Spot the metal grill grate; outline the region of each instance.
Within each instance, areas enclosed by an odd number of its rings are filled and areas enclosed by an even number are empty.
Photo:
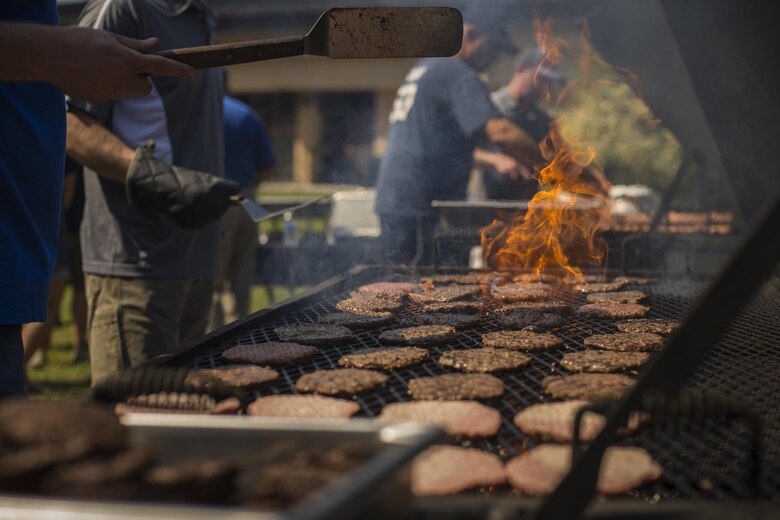
[[[661,480],[634,493],[636,497],[655,502],[666,498],[720,499],[749,497],[754,495],[750,475],[750,439],[747,426],[738,422],[675,421],[662,427],[650,426],[636,436],[623,440],[624,444],[645,447],[665,469]],[[780,410],[780,321],[777,307],[759,295],[732,325],[708,362],[699,369],[689,384],[725,392],[746,401],[763,416],[765,423],[763,439],[764,490],[776,500],[780,495]],[[541,380],[548,375],[567,374],[557,364],[563,353],[585,349],[581,340],[593,334],[618,332],[611,321],[570,316],[565,326],[552,332],[564,339],[564,346],[545,351],[529,352],[533,359],[532,364],[518,371],[494,374],[505,382],[506,392],[502,398],[484,402],[502,412],[503,424],[496,438],[471,442],[472,446],[494,452],[505,460],[535,445],[535,440],[524,437],[513,423],[513,416],[526,406],[551,400],[542,390]],[[268,316],[260,313],[239,328],[226,330],[168,360],[165,364],[195,368],[222,366],[221,353],[232,346],[278,340],[272,329],[281,325],[313,322],[336,311],[335,304],[359,284],[388,279],[387,271],[368,269],[303,299],[290,301]],[[487,314],[481,326],[460,333],[458,339],[446,345],[429,348],[430,358],[421,364],[389,372],[390,382],[385,388],[361,394],[356,398],[364,417],[375,417],[387,403],[409,400],[406,383],[412,378],[453,372],[435,361],[446,350],[481,347],[481,334],[498,329],[496,324]],[[309,361],[279,370],[281,377],[276,383],[257,391],[257,395],[295,393],[294,383],[303,374],[314,370],[337,368],[341,356],[360,349],[381,346],[376,337],[393,325],[374,330],[358,332],[356,341],[340,346],[321,348],[321,354]],[[651,318],[683,319],[700,285],[692,282],[670,281],[636,288],[646,293]],[[582,304],[585,296],[568,296],[571,303]],[[412,315],[415,310],[407,308],[398,315]]]

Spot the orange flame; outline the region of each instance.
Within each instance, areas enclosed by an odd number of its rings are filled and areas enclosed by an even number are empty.
[[[575,141],[562,138],[554,123],[545,139],[539,144],[542,155],[549,163],[539,171],[538,179],[540,190],[529,203],[527,211],[508,222],[497,220],[482,230],[483,253],[487,265],[500,271],[526,271],[538,274],[551,274],[559,278],[578,279],[582,277],[581,267],[602,265],[607,255],[606,243],[596,236],[607,215],[603,194],[582,179],[585,168],[594,168],[593,161],[596,156],[596,151]],[[538,44],[543,56],[536,77],[541,68],[557,65],[562,58],[566,42],[552,35],[550,18],[544,21],[534,19],[534,27]],[[581,83],[588,81],[594,64],[588,62],[595,53],[584,52],[580,61],[582,76],[570,84],[558,95],[557,104]],[[542,90],[542,95],[550,96],[549,91]]]

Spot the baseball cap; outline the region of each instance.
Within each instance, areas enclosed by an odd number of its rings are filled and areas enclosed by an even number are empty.
[[[516,67],[519,69],[532,68],[539,71],[538,72],[541,76],[550,81],[557,82],[564,81],[564,77],[552,67],[546,67],[542,66],[544,55],[538,47],[535,47],[524,50],[516,61]]]
[[[501,9],[470,6],[462,12],[464,23],[476,26],[482,31],[490,34],[495,38],[503,51],[512,54],[516,53],[518,49],[509,36],[506,30],[507,20],[507,16]]]

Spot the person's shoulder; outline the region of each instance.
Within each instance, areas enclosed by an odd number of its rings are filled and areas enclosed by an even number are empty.
[[[224,116],[226,120],[246,124],[251,124],[255,125],[262,124],[260,116],[257,113],[250,105],[238,99],[225,95],[223,101]]]

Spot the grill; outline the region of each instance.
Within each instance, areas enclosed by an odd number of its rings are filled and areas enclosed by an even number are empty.
[[[664,475],[659,481],[631,494],[637,499],[654,502],[678,498],[691,499],[737,499],[755,497],[758,491],[752,480],[751,435],[749,425],[741,421],[684,418],[668,421],[657,421],[636,436],[623,439],[620,444],[642,446],[664,467]],[[759,294],[730,327],[711,356],[690,381],[688,385],[724,392],[747,402],[763,419],[760,488],[762,495],[776,501],[780,495],[780,408],[778,399],[780,364],[780,309],[766,296]],[[413,275],[400,269],[377,267],[359,267],[286,302],[254,314],[185,346],[179,353],[161,362],[165,367],[204,368],[223,365],[221,353],[232,346],[279,340],[272,330],[277,326],[313,322],[336,311],[335,304],[358,285],[383,280],[405,281],[414,279]],[[545,376],[566,373],[556,364],[564,352],[583,350],[582,339],[593,334],[618,332],[610,322],[570,315],[565,326],[553,332],[565,340],[564,347],[529,353],[533,358],[532,364],[513,373],[497,373],[507,388],[503,398],[484,402],[502,412],[503,424],[496,438],[470,442],[473,446],[496,454],[505,460],[535,445],[512,424],[513,416],[526,406],[551,400],[541,389],[541,381]],[[429,349],[431,357],[423,363],[389,373],[391,378],[387,387],[361,394],[356,398],[361,407],[360,416],[375,417],[387,403],[410,400],[406,390],[407,382],[413,378],[451,372],[437,364],[436,359],[446,350],[481,347],[481,334],[498,329],[496,323],[487,316],[480,327],[461,332],[457,341]],[[295,381],[303,374],[314,370],[338,368],[338,358],[359,349],[381,346],[376,337],[390,326],[375,330],[358,332],[358,340],[340,346],[323,348],[313,360],[280,370],[280,381],[255,392],[259,395],[295,393]],[[643,287],[652,318],[683,319],[703,283],[694,281],[674,279]],[[585,296],[567,295],[570,303],[581,304]],[[479,493],[502,494],[510,491],[498,489]],[[416,310],[407,307],[399,316],[410,315]]]

